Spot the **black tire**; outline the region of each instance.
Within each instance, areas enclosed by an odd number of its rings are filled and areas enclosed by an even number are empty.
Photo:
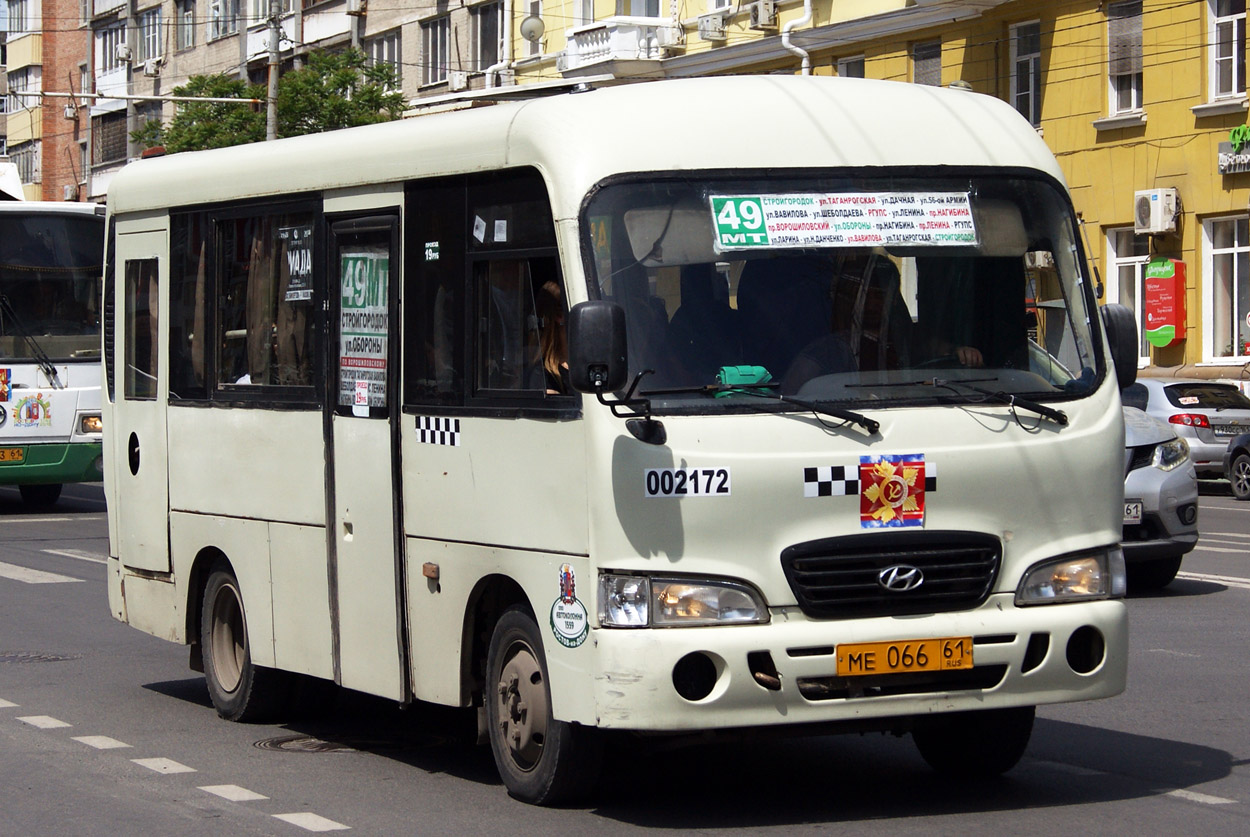
[[[1250,500],[1250,454],[1240,453],[1232,461],[1228,475],[1232,496],[1240,501]]]
[[[499,773],[510,794],[527,803],[549,805],[571,800],[587,794],[597,781],[602,764],[602,743],[597,730],[553,719],[547,671],[540,631],[532,616],[519,606],[507,610],[495,625],[488,650],[485,701],[491,747]]]
[[[1005,773],[1017,764],[1028,745],[1035,716],[1035,707],[1010,708],[924,716],[917,719],[912,735],[920,754],[930,766],[941,773],[964,778],[987,778]]]
[[[285,672],[253,665],[251,658],[245,610],[238,582],[231,571],[218,567],[210,575],[203,595],[200,625],[200,638],[205,677],[211,700],[218,714],[228,720],[243,722],[258,722],[271,719],[283,708],[289,691],[290,679]]]
[[[44,507],[53,505],[58,500],[63,488],[62,484],[24,484],[19,486],[19,491],[23,501],[27,505],[35,507]]]
[[[1142,562],[1130,563],[1127,568],[1127,581],[1130,592],[1147,592],[1161,590],[1174,580],[1181,566],[1183,556],[1178,556]]]

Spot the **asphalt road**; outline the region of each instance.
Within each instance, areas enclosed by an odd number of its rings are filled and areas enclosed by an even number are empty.
[[[858,834],[1250,833],[1250,735],[1246,650],[1250,645],[1250,506],[1229,499],[1220,483],[1204,483],[1200,506],[1201,545],[1185,561],[1180,578],[1162,593],[1131,599],[1130,685],[1125,695],[1105,701],[1042,708],[1027,755],[1008,777],[973,786],[938,777],[923,764],[909,740],[878,735],[716,742],[677,749],[636,742],[615,751],[596,800],[584,806],[552,810],[517,804],[499,785],[488,750],[468,743],[471,717],[423,705],[402,711],[389,703],[333,689],[308,689],[300,716],[282,725],[238,725],[217,719],[200,676],[187,669],[187,650],[114,622],[107,611],[103,558],[108,550],[103,498],[97,487],[72,487],[52,512],[27,512],[13,490],[0,491],[0,835],[148,835],[295,834],[342,829],[371,834],[578,834],[635,832],[852,832]]]

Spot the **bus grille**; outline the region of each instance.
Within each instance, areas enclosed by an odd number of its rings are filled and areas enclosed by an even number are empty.
[[[1001,545],[997,538],[980,533],[958,532],[891,532],[819,540],[787,547],[781,556],[784,572],[801,610],[811,618],[836,619],[958,611],[974,608],[986,600],[997,576],[1001,559]],[[878,579],[891,567],[904,568],[897,574],[923,580],[911,589],[890,589]],[[907,583],[896,583],[895,588],[907,588]]]

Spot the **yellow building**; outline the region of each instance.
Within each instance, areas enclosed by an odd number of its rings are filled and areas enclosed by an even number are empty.
[[[1033,123],[1059,159],[1085,226],[1091,256],[1104,284],[1101,300],[1123,302],[1136,310],[1142,330],[1139,364],[1150,374],[1169,371],[1204,377],[1240,377],[1250,361],[1250,133],[1247,123],[1245,0],[1145,0],[1049,2],[1034,0],[914,0],[888,2],[823,0],[729,4],[720,0],[675,1],[663,9],[657,0],[618,0],[614,7],[592,0],[572,0],[559,4],[529,4],[529,14],[540,14],[545,26],[519,31],[514,63],[518,83],[596,76],[663,77],[729,73],[806,72],[958,86],[1008,100]],[[1146,338],[1147,285],[1152,306],[1166,302],[1166,281],[1146,279],[1151,258],[1183,261],[1184,279],[1173,340],[1159,332],[1155,345]],[[730,137],[733,119],[749,118],[749,103],[691,103],[724,120]],[[760,149],[764,160],[785,154],[783,138],[775,149]],[[925,142],[924,125],[916,125],[916,143]],[[1162,261],[1152,274],[1175,269]]]

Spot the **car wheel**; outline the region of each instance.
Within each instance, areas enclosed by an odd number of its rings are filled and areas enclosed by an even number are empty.
[[[1127,581],[1130,592],[1148,592],[1161,590],[1174,580],[1182,563],[1182,556],[1158,559],[1152,561],[1129,564],[1127,568]]]
[[[1017,764],[1028,745],[1035,716],[1035,707],[1017,708],[928,715],[918,718],[912,733],[913,740],[922,757],[935,770],[955,777],[986,778],[1005,773]]]
[[[60,497],[62,490],[62,484],[23,484],[18,486],[23,502],[27,505],[38,508],[53,505]]]
[[[506,611],[495,626],[488,651],[485,701],[491,748],[500,775],[511,796],[533,804],[548,805],[585,795],[597,780],[602,760],[602,746],[597,730],[555,720],[552,711],[545,657],[538,626],[528,612],[516,606]]]
[[[1233,497],[1241,501],[1250,500],[1250,454],[1240,453],[1232,461],[1228,476]]]
[[[285,704],[289,689],[290,679],[285,672],[253,665],[243,600],[237,580],[231,571],[219,567],[212,572],[204,591],[201,614],[200,637],[205,677],[212,703],[220,716],[228,720],[244,722],[257,722],[271,719]]]

